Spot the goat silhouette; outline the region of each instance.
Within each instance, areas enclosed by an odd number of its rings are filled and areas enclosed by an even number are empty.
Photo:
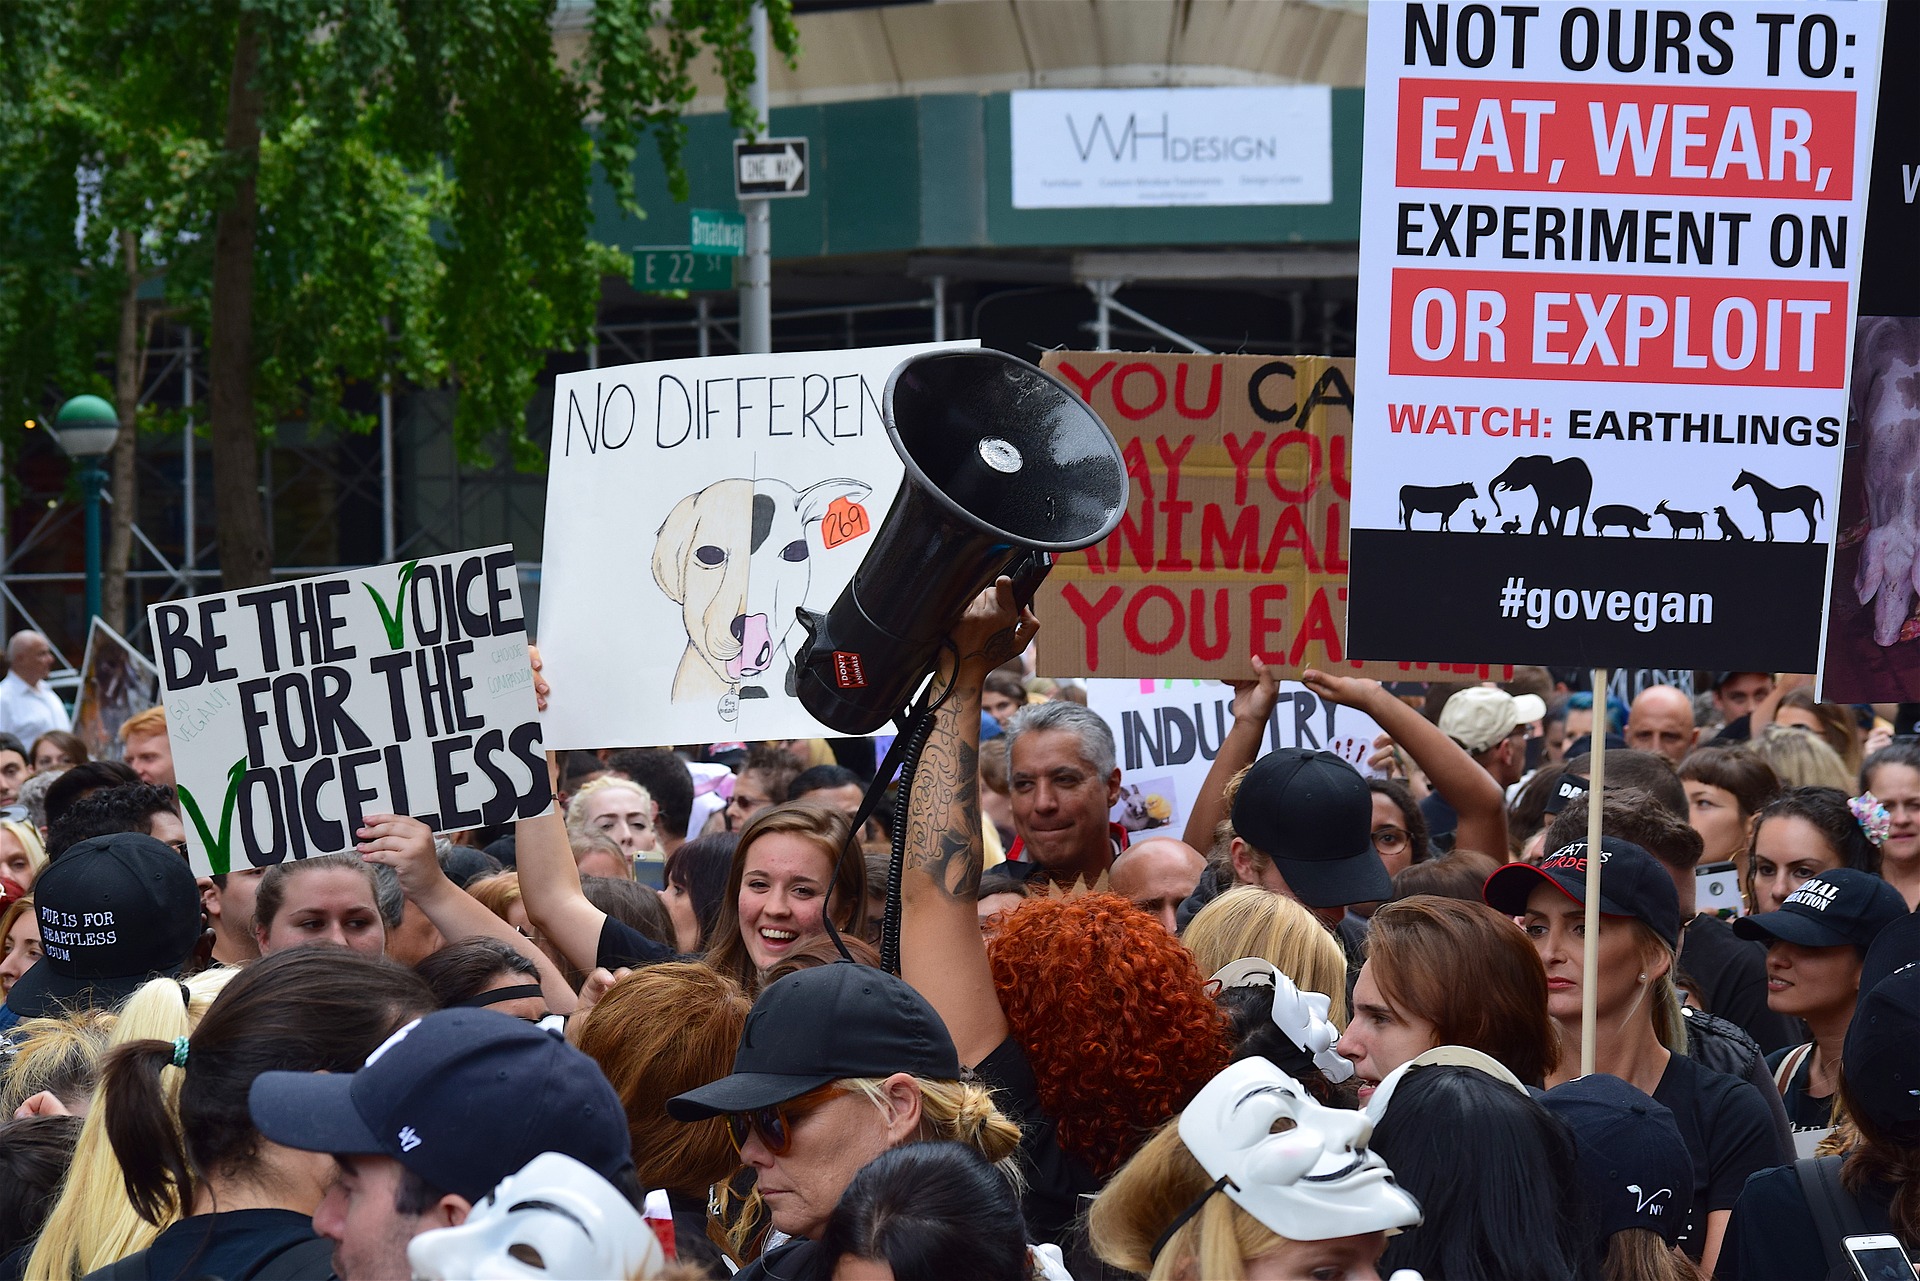
[[[1704,521],[1705,513],[1672,509],[1663,499],[1655,507],[1655,514],[1664,516],[1670,525],[1672,536],[1676,538],[1680,537],[1684,531],[1690,530],[1698,537],[1705,538]]]

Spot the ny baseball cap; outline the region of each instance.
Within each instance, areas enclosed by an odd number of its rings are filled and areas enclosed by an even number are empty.
[[[1604,837],[1601,846],[1600,912],[1607,916],[1637,919],[1651,927],[1669,946],[1677,948],[1680,927],[1677,893],[1670,877],[1656,859],[1641,847],[1616,837]],[[1588,843],[1581,841],[1566,845],[1537,865],[1510,863],[1496,870],[1483,885],[1483,901],[1508,916],[1524,916],[1531,893],[1542,882],[1552,885],[1576,903],[1585,904]]]
[[[1520,726],[1540,721],[1545,716],[1546,706],[1539,696],[1531,694],[1511,695],[1495,687],[1475,686],[1456,692],[1443,706],[1438,723],[1440,729],[1473,753],[1488,751]]]
[[[1694,1171],[1690,1153],[1669,1108],[1617,1077],[1596,1073],[1570,1081],[1545,1092],[1540,1102],[1572,1130],[1576,1139],[1579,1182],[1589,1189],[1600,1224],[1599,1252],[1605,1254],[1607,1238],[1620,1231],[1638,1227],[1656,1232],[1672,1246],[1691,1218]]]
[[[483,1009],[451,1009],[435,1012],[400,1028],[354,1073],[265,1072],[255,1079],[249,1092],[249,1109],[256,1128],[271,1141],[308,1152],[391,1157],[431,1186],[476,1202],[542,1152],[557,1152],[572,1157],[612,1183],[633,1164],[623,1105],[593,1060],[553,1033],[520,1019]]]
[[[755,1002],[744,1027],[730,1075],[668,1100],[666,1109],[677,1121],[689,1122],[778,1104],[840,1079],[882,1077],[901,1072],[928,1079],[957,1080],[963,1075],[955,1046],[940,1015],[906,982],[880,969],[839,961],[791,974],[768,987]]]
[[[1848,868],[1826,870],[1803,883],[1775,911],[1739,918],[1733,922],[1733,931],[1742,938],[1764,942],[1778,939],[1806,947],[1852,946],[1867,950],[1882,930],[1909,913],[1903,895],[1879,877]]]
[[[1392,884],[1372,844],[1372,800],[1367,782],[1347,761],[1330,752],[1285,748],[1267,754],[1250,767],[1235,796],[1230,819],[1237,835],[1274,862],[1292,894],[1308,907],[1327,908],[1388,899]]]
[[[63,1009],[115,1006],[151,977],[176,977],[202,934],[201,905],[195,877],[179,854],[155,838],[141,833],[121,832],[91,838],[73,846],[41,871],[32,888],[44,955],[8,991],[5,1004],[23,1019],[56,1014]]]

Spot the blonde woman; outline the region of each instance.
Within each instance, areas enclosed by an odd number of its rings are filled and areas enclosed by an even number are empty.
[[[1770,766],[1784,788],[1811,786],[1831,787],[1852,795],[1854,775],[1837,752],[1823,739],[1806,729],[1787,725],[1771,725],[1757,738],[1748,743],[1747,750],[1758,756]]]
[[[623,777],[608,775],[592,780],[579,789],[567,802],[566,823],[570,837],[590,833],[606,836],[628,853],[655,850],[657,843],[655,828],[655,804],[651,795],[644,787]]]
[[[1270,962],[1302,991],[1325,994],[1330,1000],[1330,1021],[1343,1030],[1348,1022],[1346,960],[1339,944],[1310,911],[1293,899],[1253,886],[1241,886],[1225,892],[1195,915],[1181,936],[1202,974],[1213,975],[1240,958],[1259,957]]]
[[[14,881],[24,890],[30,890],[37,875],[47,862],[44,845],[38,832],[28,823],[12,820],[0,820],[0,876]]]
[[[122,1172],[108,1139],[96,1087],[68,1175],[29,1260],[25,1275],[50,1281],[72,1281],[146,1247],[166,1224],[178,1217],[178,1210],[159,1224],[143,1219],[129,1201]],[[169,978],[149,980],[125,1004],[109,1039],[108,1049],[144,1039],[172,1040],[189,1035],[218,995],[240,970],[216,967],[185,981],[187,999],[182,996],[182,981]]]

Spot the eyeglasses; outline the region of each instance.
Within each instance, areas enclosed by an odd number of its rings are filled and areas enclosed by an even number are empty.
[[[829,1084],[780,1103],[740,1113],[730,1113],[726,1118],[730,1137],[737,1152],[743,1148],[750,1131],[757,1134],[771,1155],[783,1156],[791,1149],[794,1124],[845,1092],[839,1085]]]
[[[1373,846],[1380,855],[1392,855],[1402,853],[1408,849],[1410,841],[1408,831],[1391,825],[1373,829],[1371,834]]]

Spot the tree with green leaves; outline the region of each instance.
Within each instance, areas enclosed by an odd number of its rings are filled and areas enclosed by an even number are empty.
[[[540,465],[524,416],[547,355],[589,342],[603,275],[627,270],[624,256],[589,237],[591,167],[599,163],[627,211],[636,214],[632,169],[640,141],[651,133],[677,196],[684,197],[682,112],[694,96],[697,60],[713,57],[736,125],[752,130],[748,0],[564,0],[566,16],[585,16],[585,50],[568,64],[556,53],[556,0],[5,0],[0,11],[0,351],[0,441],[79,391],[112,393],[122,432],[112,457],[114,514],[108,559],[124,574],[145,349],[156,321],[186,324],[207,335],[217,552],[226,589],[264,582],[273,554],[259,490],[261,445],[284,420],[366,431],[371,422],[347,408],[349,387],[388,381],[457,390],[454,439],[463,460],[480,464],[501,439],[522,467]],[[789,59],[797,52],[790,0],[767,0],[772,44]],[[108,621],[124,624],[124,591],[114,584]]]

